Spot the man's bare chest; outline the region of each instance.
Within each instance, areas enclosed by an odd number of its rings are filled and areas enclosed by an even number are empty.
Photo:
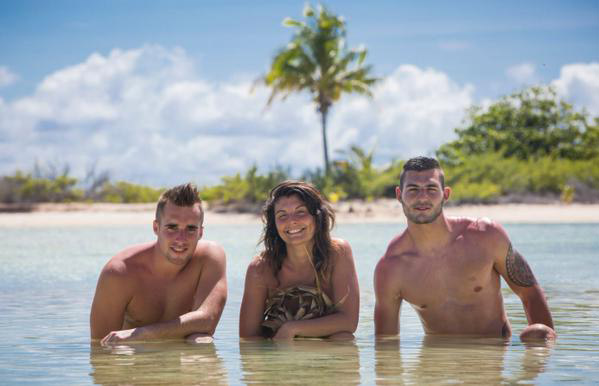
[[[424,308],[449,302],[453,302],[457,304],[470,304],[485,296],[491,291],[496,291],[499,283],[497,274],[493,268],[493,261],[481,251],[476,249],[468,251],[461,249],[456,249],[440,255],[428,256],[417,256],[410,258],[401,273],[401,297],[416,307]]]
[[[144,281],[139,284],[135,290],[126,310],[125,322],[133,326],[139,326],[174,319],[179,316],[192,310],[194,302],[194,297],[198,281],[184,280],[172,282],[148,281]]]

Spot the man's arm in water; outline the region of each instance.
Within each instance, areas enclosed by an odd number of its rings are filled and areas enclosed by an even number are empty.
[[[206,260],[202,268],[194,299],[193,310],[180,316],[176,319],[152,324],[127,330],[111,331],[102,339],[101,344],[107,344],[128,341],[134,341],[156,339],[185,338],[191,342],[196,342],[208,341],[204,338],[213,335],[223,310],[227,296],[226,271],[225,255],[221,246],[211,243],[202,258]]]
[[[402,301],[400,294],[400,285],[398,275],[396,275],[398,264],[397,257],[393,256],[385,255],[378,263],[375,270],[374,279],[374,284],[376,301],[374,314],[375,328],[375,335],[399,335],[399,320],[400,308]]]
[[[97,285],[91,309],[90,318],[90,332],[92,340],[98,340],[103,338],[111,331],[116,331],[122,328],[127,305],[131,299],[131,281],[127,274],[127,267],[123,261],[111,259],[102,270]]]
[[[510,288],[516,293],[521,300],[528,320],[528,327],[525,328],[520,335],[521,341],[541,339],[555,339],[556,336],[552,318],[544,293],[537,281],[529,265],[522,255],[513,247],[506,233],[500,226],[496,225],[498,230],[503,234],[502,241],[498,244],[494,267],[501,275],[507,283]]]

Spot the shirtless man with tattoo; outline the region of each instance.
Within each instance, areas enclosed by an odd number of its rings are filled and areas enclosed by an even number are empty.
[[[377,264],[374,280],[376,297],[375,314],[375,335],[397,335],[399,331],[399,311],[403,299],[410,303],[417,312],[427,335],[469,335],[506,338],[511,336],[511,328],[504,308],[500,282],[500,275],[521,299],[529,324],[520,334],[521,341],[541,339],[556,339],[552,318],[543,292],[525,259],[512,245],[504,229],[498,224],[487,219],[453,218],[446,217],[443,212],[443,204],[449,197],[452,190],[444,185],[444,173],[435,158],[417,157],[407,161],[400,177],[400,186],[396,188],[396,195],[401,204],[408,223],[406,230],[391,241],[385,254]]]
[[[91,339],[104,345],[135,341],[184,338],[189,342],[196,343],[210,342],[226,302],[227,292],[224,250],[214,242],[200,240],[203,234],[203,213],[197,188],[190,183],[170,189],[163,193],[158,202],[153,228],[157,241],[130,247],[111,258],[101,271],[92,305],[90,319]]]

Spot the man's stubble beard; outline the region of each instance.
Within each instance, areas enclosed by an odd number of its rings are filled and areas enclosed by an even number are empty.
[[[428,224],[434,222],[439,216],[443,212],[443,208],[445,201],[444,198],[434,212],[427,216],[423,218],[420,217],[420,215],[412,213],[412,209],[408,207],[405,203],[402,202],[402,207],[405,215],[407,219],[413,223],[418,224]]]

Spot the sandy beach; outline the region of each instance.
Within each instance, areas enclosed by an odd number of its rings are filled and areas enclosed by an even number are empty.
[[[0,227],[35,227],[58,226],[101,226],[151,224],[154,217],[155,204],[78,204],[40,204],[28,212],[0,212]],[[504,204],[502,205],[469,205],[448,207],[444,210],[448,216],[487,217],[502,223],[599,223],[599,204]],[[392,199],[383,199],[371,202],[353,201],[344,201],[334,205],[338,223],[406,223],[399,203]],[[205,215],[205,224],[238,224],[261,223],[259,216],[248,213],[225,213],[208,209]]]

